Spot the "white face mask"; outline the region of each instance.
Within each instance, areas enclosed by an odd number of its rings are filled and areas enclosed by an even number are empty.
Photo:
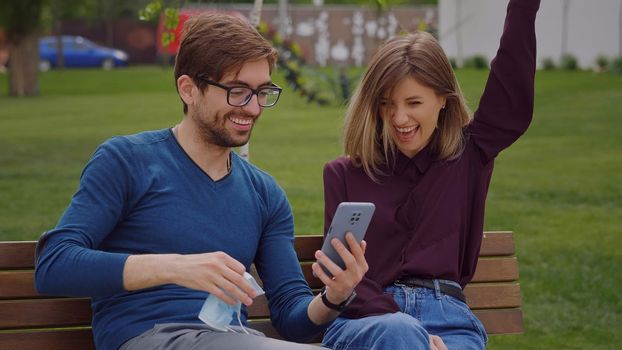
[[[230,305],[221,300],[221,299],[210,294],[202,307],[198,317],[202,321],[209,326],[213,328],[224,332],[233,331],[230,327],[234,314],[237,314],[238,322],[244,332],[248,333],[243,326],[240,318],[241,308],[241,303],[238,301],[235,305]],[[257,293],[257,296],[261,295],[265,293],[252,276],[248,273],[244,271],[244,277],[251,285]]]

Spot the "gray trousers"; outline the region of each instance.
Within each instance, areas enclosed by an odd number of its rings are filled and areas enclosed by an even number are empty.
[[[257,350],[312,350],[327,349],[309,344],[302,344],[284,341],[266,337],[262,333],[252,329],[246,328],[250,334],[243,333],[240,327],[231,327],[237,332],[224,332],[216,331],[204,324],[189,324],[172,323],[168,324],[160,324],[123,344],[118,350],[239,350],[246,350],[250,349]]]

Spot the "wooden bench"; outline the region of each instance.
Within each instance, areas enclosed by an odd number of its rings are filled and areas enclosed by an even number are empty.
[[[85,350],[94,348],[90,326],[91,320],[91,311],[89,299],[41,296],[34,290],[34,253],[36,241],[24,241],[22,242],[0,242],[0,349],[20,350],[25,349],[68,350],[76,349]],[[472,282],[465,289],[468,304],[484,325],[489,334],[523,333],[523,326],[518,269],[512,232],[485,232],[478,267]],[[310,265],[314,260],[314,251],[320,248],[322,243],[322,236],[296,236],[295,247],[306,279],[316,292],[322,287],[321,282],[312,276]],[[248,310],[251,327],[260,330],[269,336],[279,338],[278,334],[270,324],[266,298],[260,296]]]

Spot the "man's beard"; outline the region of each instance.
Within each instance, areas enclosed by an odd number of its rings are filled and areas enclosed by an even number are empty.
[[[229,117],[233,115],[240,116],[253,119],[253,126],[257,119],[257,117],[243,111],[232,110],[228,112],[220,118],[217,116],[210,121],[206,120],[208,118],[202,118],[204,115],[204,111],[199,111],[199,115],[193,113],[192,117],[194,121],[199,129],[202,140],[207,143],[229,148],[242,146],[247,143],[250,138],[252,128],[247,131],[230,131],[226,129],[225,124]],[[234,139],[232,133],[236,133],[241,136],[247,134],[240,140]]]

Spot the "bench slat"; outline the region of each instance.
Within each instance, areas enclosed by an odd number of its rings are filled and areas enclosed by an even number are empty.
[[[514,281],[519,279],[518,263],[516,257],[497,257],[493,258],[479,258],[476,270],[471,282],[481,282]]]
[[[480,250],[480,256],[509,256],[515,254],[515,246],[512,231],[486,231],[483,236],[482,243]],[[302,261],[315,260],[314,254],[316,250],[321,249],[323,241],[323,235],[300,235],[296,236],[294,245],[298,255],[298,259]]]
[[[512,231],[485,231],[483,235],[482,244],[480,250],[480,256],[509,256],[515,254],[515,244]]]
[[[480,258],[478,264],[472,283],[485,282],[506,282],[515,281],[519,279],[518,267],[518,263],[515,257],[502,257],[498,258]],[[34,288],[34,271],[0,271],[0,299],[16,298],[39,297]],[[303,263],[301,266],[306,280],[313,289],[320,289],[323,285],[321,281],[313,276],[310,263]],[[260,280],[256,271],[253,266],[251,273],[259,282]]]
[[[312,260],[315,261],[315,251],[321,249],[323,242],[323,235],[301,235],[295,237],[294,246],[299,260],[302,261]]]
[[[492,284],[469,284],[465,289],[465,293],[469,307],[472,309],[484,309],[513,308],[520,307],[521,303],[520,288],[519,283],[496,283]],[[256,298],[251,306],[247,308],[249,318],[266,318],[270,317],[267,298],[263,295]]]
[[[89,300],[84,298],[64,298],[60,299],[47,299],[12,301],[0,301],[0,329],[65,326],[88,325],[91,320],[91,310]],[[519,307],[521,302],[519,285],[515,283],[510,284],[470,284],[465,290],[468,302],[470,308],[474,309],[502,308]],[[252,306],[247,309],[249,318],[265,318],[270,316],[266,296],[258,296]],[[11,317],[8,315],[16,315]]]
[[[17,298],[36,297],[37,295],[34,285],[34,271],[30,270],[31,271],[0,271],[0,299],[13,298]]]
[[[18,241],[14,242],[0,242],[0,268],[5,269],[9,269],[30,268],[34,267],[34,254],[36,243],[35,241]],[[484,233],[481,247],[480,256],[498,256],[511,255],[515,253],[513,236],[512,232],[500,231],[488,231]],[[296,236],[295,241],[295,247],[298,254],[299,260],[315,260],[314,255],[315,250],[320,249],[324,238],[320,235],[307,235],[305,236]]]
[[[483,284],[475,283],[477,284],[468,284],[464,291],[469,307],[474,310],[479,309],[515,308],[521,306],[520,284],[516,283],[505,283]]]
[[[515,257],[498,257],[494,258],[479,258],[478,263],[472,282],[506,282],[518,280],[519,276],[518,271],[518,263]],[[305,278],[312,289],[318,289],[323,287],[323,283],[317,278],[313,274],[311,263],[301,263],[301,267]]]
[[[0,301],[0,329],[34,328],[41,327],[45,327],[90,326],[92,312],[89,298],[62,298],[60,299],[17,300],[7,301]]]
[[[0,333],[0,342],[2,349],[21,350],[43,349],[46,350],[96,350],[93,342],[91,328],[86,329],[80,329],[44,331],[35,331],[31,330],[11,333]]]
[[[497,310],[474,310],[474,313],[478,319],[482,322],[486,330],[489,335],[512,334],[524,333],[523,322],[523,315],[521,309],[499,309]]]
[[[5,333],[0,333],[0,344],[3,344],[8,349],[18,350],[25,349],[67,350],[72,349],[95,350],[92,340],[92,335],[90,329],[70,330],[37,331],[29,330],[23,332]],[[523,327],[522,312],[518,309],[501,309],[497,310],[474,310],[475,315],[481,320],[489,334],[502,334],[523,333]],[[250,321],[250,327],[260,331],[268,336],[279,339],[281,338],[272,325],[269,320]],[[322,340],[320,336],[313,340],[318,343]]]
[[[34,268],[34,254],[36,242],[34,241],[18,241],[12,242],[0,242],[0,269],[9,269],[30,268]]]

